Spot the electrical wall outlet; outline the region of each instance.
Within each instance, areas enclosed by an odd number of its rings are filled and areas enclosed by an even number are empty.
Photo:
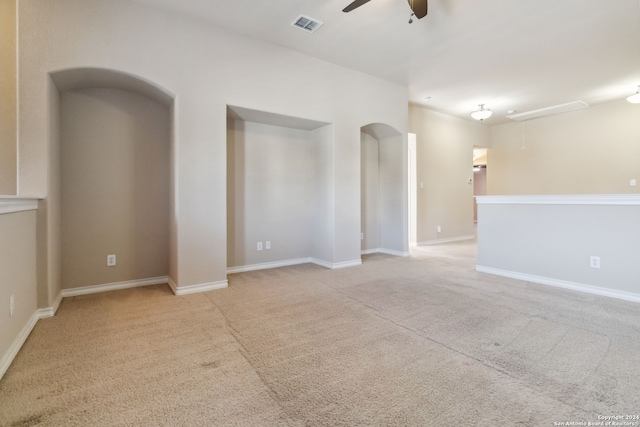
[[[116,266],[116,255],[114,254],[110,254],[108,255],[107,256],[107,266],[109,267]]]
[[[590,267],[593,268],[600,268],[600,257],[598,256],[590,256]]]
[[[630,186],[635,187],[636,185],[636,179],[630,179]]]
[[[265,249],[267,249],[267,250],[271,249],[271,245],[270,241],[266,241],[265,244]]]
[[[262,251],[263,249],[262,242],[257,242],[257,251]]]
[[[15,296],[13,295],[10,296],[9,307],[9,311],[10,317],[12,317],[15,310]]]
[[[439,224],[437,227],[437,233],[441,233],[442,231],[441,227]]]

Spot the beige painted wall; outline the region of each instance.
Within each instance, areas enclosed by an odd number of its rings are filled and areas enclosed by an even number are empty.
[[[380,249],[379,234],[379,141],[375,138],[363,132],[361,135],[361,159],[362,211],[361,228],[363,235],[363,239],[361,243],[362,251]]]
[[[36,272],[36,211],[25,211],[0,215],[0,268],[0,332],[0,358],[4,358],[11,346],[37,310]],[[15,311],[11,318],[9,311],[9,299],[12,294],[15,298]]]
[[[16,0],[0,0],[0,194],[9,195],[15,195],[17,190],[16,183],[17,176],[16,169],[17,165],[16,152],[17,145],[16,96]]]
[[[61,117],[62,129],[61,148],[62,230],[62,288],[69,288],[167,276],[169,257],[170,123],[169,112],[166,107],[134,93],[113,89],[87,89],[80,91],[68,91],[61,94]],[[106,254],[117,254],[117,266],[106,267]]]
[[[315,190],[316,200],[315,209],[313,214],[312,257],[321,260],[332,260],[335,255],[334,246],[336,239],[335,233],[336,225],[333,217],[336,203],[335,196],[336,192],[334,184],[335,178],[333,157],[334,153],[334,125],[327,125],[308,132],[314,147],[314,161],[315,169],[314,173],[316,186]],[[359,253],[354,256],[359,257]]]
[[[38,244],[38,306],[42,308],[51,306],[58,297],[62,289],[61,274],[61,172],[61,147],[60,94],[48,75],[46,81],[47,98],[46,102],[49,108],[49,119],[47,123],[47,135],[49,142],[50,163],[46,169],[48,179],[46,193],[50,196],[39,202],[37,226]]]
[[[640,297],[640,263],[640,247],[638,240],[640,233],[640,207],[636,198],[633,205],[600,204],[602,201],[573,203],[568,197],[563,203],[526,202],[514,204],[506,203],[479,204],[478,238],[478,256],[477,263],[483,271],[494,269],[493,273],[560,286],[569,286],[592,287],[626,293],[637,301]],[[590,256],[600,256],[601,268],[590,268]]]
[[[361,249],[369,251],[375,250],[385,253],[403,256],[408,254],[407,196],[407,147],[404,137],[391,127],[377,123],[364,126],[361,136],[361,184],[362,230],[364,237]]]
[[[234,267],[307,258],[313,256],[313,231],[315,227],[314,214],[318,201],[318,192],[330,184],[317,182],[315,144],[308,130],[263,124],[240,120],[230,120],[228,135],[228,233],[228,267]],[[256,242],[263,242],[263,251],[257,251]],[[265,245],[268,240],[272,247],[268,250]]]
[[[381,251],[403,256],[408,255],[408,223],[407,210],[408,202],[407,175],[408,171],[407,162],[408,157],[407,150],[406,138],[401,135],[380,137],[379,142],[379,207],[379,243]]]
[[[174,207],[175,243],[172,247],[176,285],[181,286],[215,283],[226,280],[227,257],[226,190],[226,124],[227,104],[296,117],[302,117],[333,124],[332,129],[313,131],[330,133],[331,146],[323,146],[330,188],[323,196],[331,225],[326,227],[329,252],[325,257],[336,263],[358,259],[360,254],[360,128],[369,123],[385,123],[405,134],[407,124],[407,93],[404,87],[285,49],[130,1],[64,0],[53,2],[23,0],[20,4],[20,25],[31,30],[19,32],[20,54],[20,136],[20,192],[50,196],[48,186],[52,138],[48,132],[47,73],[67,68],[90,66],[119,70],[149,80],[175,94],[174,117]]]
[[[488,153],[488,194],[500,195],[535,194],[619,194],[640,192],[640,186],[629,186],[630,179],[637,179],[640,185],[640,106],[622,100],[581,110],[518,123],[511,123],[491,127],[491,148]],[[523,145],[523,125],[524,129],[524,150]]]
[[[474,236],[473,207],[473,186],[468,180],[473,178],[473,146],[489,147],[489,127],[482,123],[452,117],[417,106],[409,105],[409,131],[416,134],[417,184],[417,244],[464,237]],[[436,232],[440,224],[442,233]]]

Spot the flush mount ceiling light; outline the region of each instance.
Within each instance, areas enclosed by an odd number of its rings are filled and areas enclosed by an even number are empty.
[[[640,103],[640,85],[639,85],[637,90],[636,93],[628,97],[627,96],[627,101],[631,103],[637,104]]]
[[[482,121],[488,118],[492,115],[492,111],[484,106],[486,104],[479,104],[479,109],[471,113],[471,117],[476,120]]]

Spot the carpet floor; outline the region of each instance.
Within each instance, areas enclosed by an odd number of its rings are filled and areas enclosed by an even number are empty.
[[[0,383],[0,426],[129,426],[133,425],[208,426],[552,426],[601,421],[605,416],[640,414],[640,304],[553,288],[475,272],[476,245],[472,242],[413,248],[411,257],[402,258],[377,254],[364,256],[362,266],[333,271],[309,264],[230,275],[228,289],[175,297],[167,285],[151,286],[64,299],[55,317],[39,322]]]

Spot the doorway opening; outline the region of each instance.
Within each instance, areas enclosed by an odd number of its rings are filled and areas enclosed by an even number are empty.
[[[477,224],[478,217],[477,216],[477,207],[476,196],[483,196],[487,194],[487,148],[478,147],[474,147],[473,152],[473,198],[474,214],[473,216],[474,224]]]
[[[415,246],[417,243],[417,175],[416,144],[417,136],[413,133],[408,133],[408,236],[410,246]]]

